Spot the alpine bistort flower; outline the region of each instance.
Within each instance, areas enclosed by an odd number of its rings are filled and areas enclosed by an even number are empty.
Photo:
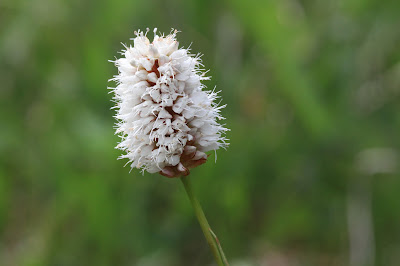
[[[214,102],[218,97],[216,92],[202,90],[206,87],[201,81],[211,79],[206,76],[201,63],[200,54],[195,55],[189,54],[189,49],[179,48],[176,38],[176,30],[167,36],[159,36],[154,28],[154,38],[152,42],[146,37],[148,30],[144,32],[138,31],[133,39],[134,47],[130,46],[121,52],[123,57],[113,61],[118,68],[119,72],[112,80],[117,81],[117,88],[112,88],[115,94],[114,100],[117,104],[117,126],[116,133],[120,135],[121,141],[116,148],[127,152],[119,158],[127,158],[131,164],[131,168],[140,168],[151,173],[157,172],[168,177],[174,177],[185,176],[189,174],[189,169],[205,163],[207,159],[206,152],[227,146],[226,139],[221,135],[228,130],[216,121],[223,119],[218,112],[225,106],[217,106]]]

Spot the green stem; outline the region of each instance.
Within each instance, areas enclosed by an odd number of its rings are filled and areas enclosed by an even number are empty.
[[[191,203],[204,235],[209,245],[217,263],[221,266],[227,265],[226,258],[222,259],[222,256],[219,250],[220,249],[223,255],[222,248],[217,245],[217,238],[213,236],[211,232],[212,232],[201,206],[199,202],[193,193],[189,177],[180,177]]]

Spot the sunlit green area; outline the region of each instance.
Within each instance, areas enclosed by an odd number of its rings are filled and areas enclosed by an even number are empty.
[[[120,152],[114,149],[119,139],[114,133],[114,123],[109,80],[118,70],[107,60],[113,60],[123,48],[120,42],[129,44],[135,30],[157,27],[159,31],[167,33],[176,27],[180,45],[202,53],[204,65],[212,79],[206,83],[209,89],[216,87],[227,106],[222,112],[228,128],[229,148],[210,155],[208,163],[191,171],[193,186],[232,266],[312,266],[327,265],[374,266],[397,266],[400,260],[400,1],[356,0],[264,0],[187,1],[91,0],[0,0],[0,266],[81,266],[137,265],[141,266],[212,265],[213,259],[180,181],[156,174],[150,175],[124,166],[127,161],[117,160]]]

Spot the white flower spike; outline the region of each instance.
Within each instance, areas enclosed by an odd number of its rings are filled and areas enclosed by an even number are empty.
[[[123,57],[113,61],[118,68],[119,72],[112,80],[117,82],[116,88],[112,88],[115,94],[114,99],[117,104],[117,125],[116,134],[120,134],[121,142],[115,147],[126,152],[121,158],[127,158],[132,168],[140,168],[151,173],[157,172],[168,177],[177,177],[189,175],[189,169],[205,163],[207,159],[206,152],[227,146],[226,139],[222,136],[227,129],[216,121],[224,119],[219,113],[224,106],[217,106],[213,101],[219,97],[214,91],[202,91],[206,86],[201,83],[202,80],[209,80],[202,67],[200,56],[189,54],[189,49],[179,48],[176,39],[176,30],[172,31],[168,36],[158,35],[154,28],[154,39],[151,43],[146,36],[148,32],[136,31],[136,36],[133,40],[135,46],[125,46],[126,50],[122,50]]]

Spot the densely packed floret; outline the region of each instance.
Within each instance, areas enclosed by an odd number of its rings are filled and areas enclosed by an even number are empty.
[[[155,28],[154,33],[154,39],[151,43],[147,37],[147,32],[135,32],[136,36],[133,40],[134,46],[125,47],[122,53],[123,57],[113,61],[118,68],[119,74],[112,79],[118,83],[114,89],[117,112],[116,117],[118,121],[116,132],[121,137],[121,141],[116,148],[127,152],[119,158],[127,158],[132,168],[140,168],[151,173],[159,172],[163,175],[170,177],[184,176],[189,174],[189,169],[205,163],[207,159],[206,152],[227,146],[226,139],[221,135],[228,130],[216,121],[224,118],[218,113],[223,106],[217,106],[214,102],[218,96],[214,91],[204,91],[205,86],[200,81],[209,80],[202,67],[200,56],[189,54],[189,49],[179,48],[176,39],[177,30],[166,36],[157,34]]]

